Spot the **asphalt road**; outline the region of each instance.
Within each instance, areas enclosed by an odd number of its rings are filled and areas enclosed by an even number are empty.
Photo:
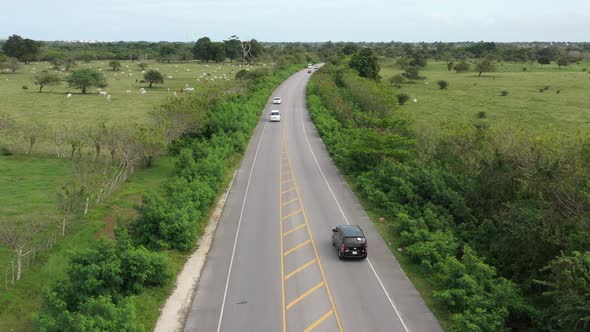
[[[185,331],[390,331],[442,331],[438,323],[402,270],[331,160],[309,117],[305,101],[305,88],[310,75],[304,69],[289,78],[276,90],[273,96],[281,96],[283,104],[267,106],[251,140],[227,201],[202,273],[185,327]],[[367,238],[369,258],[361,261],[340,261],[331,242],[331,230],[335,225],[348,223],[361,225]],[[267,114],[272,109],[280,109],[282,122],[267,122]]]

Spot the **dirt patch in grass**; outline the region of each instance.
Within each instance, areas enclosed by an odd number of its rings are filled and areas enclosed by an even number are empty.
[[[111,206],[111,212],[103,218],[105,224],[103,228],[98,231],[95,236],[96,239],[103,237],[114,239],[114,229],[118,224],[125,223],[125,224],[132,220],[135,220],[139,214],[137,210],[135,209],[123,207],[117,205]],[[139,204],[141,200],[137,203]]]

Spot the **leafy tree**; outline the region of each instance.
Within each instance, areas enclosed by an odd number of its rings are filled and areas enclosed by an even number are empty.
[[[119,71],[121,67],[121,64],[119,60],[111,60],[109,63],[109,65],[112,69],[114,71]]]
[[[31,61],[36,60],[40,52],[41,43],[30,39],[24,39],[18,35],[13,35],[8,38],[8,40],[3,44],[2,48],[5,54],[11,57],[14,57],[23,62],[27,64]]]
[[[82,89],[80,90],[84,95],[87,91],[87,88],[95,86],[96,87],[102,88],[107,86],[107,82],[105,76],[99,72],[95,69],[87,68],[82,69],[74,70],[65,80],[71,88]]]
[[[204,61],[208,61],[210,58],[209,54],[211,42],[210,38],[206,37],[201,37],[203,38],[198,39],[192,49],[193,54],[195,59],[201,60]]]
[[[350,55],[354,54],[358,51],[358,47],[353,43],[346,43],[342,49],[342,53],[346,55]]]
[[[539,49],[536,53],[538,58],[540,59],[542,58],[548,60],[549,62],[554,61],[555,61],[559,58],[561,54],[561,50],[559,48],[555,47],[547,47]]]
[[[39,86],[39,93],[43,92],[42,91],[42,88],[46,86],[57,85],[61,83],[61,78],[59,78],[56,74],[50,73],[46,71],[42,71],[42,72],[35,74],[33,77],[34,84]]]
[[[401,75],[406,78],[410,80],[415,80],[420,78],[419,71],[419,67],[415,66],[407,66],[405,70]]]
[[[115,229],[117,241],[102,240],[83,251],[74,254],[67,269],[67,279],[59,281],[48,288],[45,293],[45,309],[36,319],[42,331],[142,331],[141,326],[137,325],[134,308],[128,296],[140,293],[144,288],[164,285],[171,277],[168,260],[163,254],[151,252],[142,247],[134,247],[126,230]]]
[[[476,71],[480,74],[477,75],[480,76],[485,72],[495,72],[496,70],[496,66],[495,61],[489,58],[487,58],[482,60],[478,63],[476,67]]]
[[[358,71],[360,77],[364,77],[378,81],[380,78],[379,74],[380,68],[378,59],[370,48],[363,48],[354,55],[352,57],[348,66]]]
[[[159,53],[159,57],[161,61],[172,62],[170,61],[176,60],[176,55],[178,50],[176,46],[174,44],[166,43],[161,45],[160,44]]]
[[[425,68],[427,64],[426,55],[424,51],[416,51],[415,53],[414,51],[409,62],[409,65],[412,66],[423,68]]]
[[[65,56],[62,61],[65,71],[69,71],[70,69],[71,68],[76,66],[77,64],[75,58],[72,56]]]
[[[568,66],[569,64],[569,62],[567,58],[566,57],[562,57],[557,60],[558,69],[559,68],[560,70],[562,66]]]
[[[148,70],[144,75],[144,80],[150,83],[149,87],[151,88],[153,83],[157,84],[161,84],[164,83],[164,78],[162,74],[160,72],[153,69]]]
[[[135,305],[131,299],[125,299],[118,302],[114,302],[111,296],[89,297],[79,304],[78,310],[72,311],[66,306],[64,302],[53,294],[46,294],[46,300],[48,311],[35,317],[39,330],[48,332],[71,331],[113,331],[140,332],[144,331],[144,327],[137,322]]]
[[[17,71],[20,67],[20,66],[19,62],[17,58],[12,57],[10,58],[5,58],[5,61],[0,61],[0,71],[8,70],[13,73]]]
[[[470,71],[469,70],[470,68],[469,62],[468,64],[466,61],[461,61],[461,62],[454,64],[453,68],[457,73]]]
[[[63,59],[61,58],[54,58],[49,61],[52,65],[52,68],[55,70],[60,70],[61,66],[63,62]]]
[[[226,57],[225,50],[225,46],[223,43],[219,42],[214,42],[209,45],[208,56],[208,60],[211,60],[216,62],[220,62],[224,61]]]
[[[537,283],[546,287],[546,291],[542,294],[552,303],[546,307],[546,313],[545,317],[547,326],[551,327],[555,330],[570,331],[588,331],[590,328],[590,251],[582,252],[575,251],[568,255],[562,254],[550,262],[542,271],[548,273],[547,278],[543,281],[537,281]]]
[[[482,41],[466,48],[465,51],[472,53],[475,57],[479,58],[488,54],[492,54],[496,51],[496,46],[494,42],[484,42]]]
[[[239,40],[237,36],[233,35],[229,39],[224,41],[225,53],[225,54],[230,60],[231,61],[238,59],[240,57],[241,49],[241,41]]]
[[[405,82],[405,77],[400,74],[398,74],[393,76],[389,79],[389,80],[392,85],[399,88],[401,84]]]
[[[138,66],[141,70],[145,70],[148,66],[148,64],[143,62],[139,63],[138,62]]]
[[[439,80],[438,82],[437,80],[437,83],[440,89],[443,90],[447,89],[447,88],[449,84],[447,81],[443,80]]]

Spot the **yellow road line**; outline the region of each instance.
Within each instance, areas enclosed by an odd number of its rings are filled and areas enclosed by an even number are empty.
[[[317,260],[318,259],[314,258],[300,267],[286,275],[285,277],[284,275],[284,280],[287,280],[296,274],[308,267],[315,263]]]
[[[311,231],[305,211],[304,209],[303,212],[304,221],[307,226],[308,233],[310,237],[314,252],[318,261],[318,266],[319,266],[322,277],[326,284],[326,290],[331,303],[338,326],[340,332],[343,332],[343,330],[339,317],[329,286],[326,279],[322,264],[321,263],[315,242],[313,238],[313,233],[312,235]],[[294,173],[293,173],[293,177],[296,190],[295,190],[298,198],[301,203],[303,209],[303,200],[301,199]],[[289,157],[289,166],[292,170],[292,165]],[[285,142],[285,150],[288,153],[287,147]]]
[[[308,240],[292,248],[285,252],[284,253],[283,255],[286,256],[291,253],[300,248],[310,243],[311,241],[312,240]]]
[[[284,257],[285,256],[281,255],[281,260],[282,292],[282,310],[283,332],[286,332],[286,313],[285,286],[284,282],[285,278],[284,273]],[[282,237],[283,232],[282,213],[283,215],[282,192],[283,194],[281,181],[282,179],[282,175],[280,175],[279,183],[280,201],[280,216],[281,220],[279,221],[280,227],[280,232],[281,234],[280,238],[281,252],[285,251],[284,250],[283,235]],[[283,153],[284,145],[284,141],[281,149],[281,153]],[[282,169],[282,162],[281,161],[280,165]],[[284,137],[284,131],[283,134]]]
[[[320,324],[326,319],[332,315],[334,314],[333,310],[331,310],[325,314],[309,326],[303,331],[305,332],[309,332],[319,325]]]
[[[302,212],[304,210],[300,209],[298,210],[297,210],[284,217],[281,218],[281,220],[284,220],[289,218]]]
[[[292,188],[291,188],[285,191],[281,191],[281,195],[284,194],[288,193],[295,190],[296,188],[294,187]]]
[[[325,285],[323,280],[316,285],[294,300],[289,303],[286,308],[288,310],[296,304],[315,291]]]
[[[293,202],[298,201],[298,199],[296,198],[293,199],[286,202],[281,203],[282,207],[284,205],[286,205]]]
[[[284,184],[289,182],[293,182],[293,178],[288,179],[280,182],[282,183],[280,184]]]
[[[301,227],[305,227],[305,224],[302,224],[298,226],[293,228],[286,232],[281,235],[284,237],[293,232],[297,230],[303,228]]]

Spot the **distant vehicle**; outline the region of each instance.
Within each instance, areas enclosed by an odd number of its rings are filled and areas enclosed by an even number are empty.
[[[311,69],[307,71],[308,74],[312,73],[312,70]]]
[[[280,122],[280,114],[279,110],[271,110],[269,114],[269,121],[274,122]]]
[[[312,64],[308,64],[307,67],[309,69],[313,68],[312,67]]]
[[[317,70],[319,67],[317,66],[315,66],[312,68]]]
[[[333,246],[335,246],[337,250],[338,256],[341,259],[348,257],[353,257],[362,259],[366,258],[368,254],[367,241],[361,228],[357,225],[340,225],[333,229],[332,230],[332,240]]]
[[[282,101],[280,97],[274,97],[273,102],[273,104],[281,104]]]

